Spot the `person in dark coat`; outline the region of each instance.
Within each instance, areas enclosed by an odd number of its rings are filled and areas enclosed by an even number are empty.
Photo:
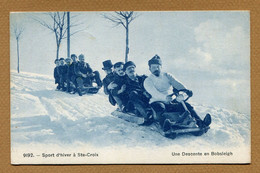
[[[77,87],[78,87],[79,95],[82,95],[80,94],[84,86],[91,87],[93,86],[93,80],[95,80],[98,86],[98,88],[101,88],[102,86],[102,82],[100,78],[100,75],[98,71],[93,71],[89,64],[85,62],[85,59],[83,54],[79,55],[79,62],[75,64],[74,72],[75,72]]]
[[[109,101],[114,107],[116,103],[116,102],[113,97],[110,91],[112,89],[114,88],[112,88],[108,89],[109,84],[114,81],[114,74],[112,68],[113,68],[113,64],[112,64],[111,60],[107,60],[103,62],[103,68],[102,68],[105,72],[106,73],[106,77],[103,79],[102,84],[103,82],[104,93],[109,96],[108,99],[109,97]]]
[[[104,92],[106,95],[110,95],[109,94],[108,88],[107,88],[110,83],[114,80],[114,76],[113,71],[112,69],[113,65],[111,61],[112,60],[107,60],[103,62],[103,66],[102,70],[104,70],[106,74],[106,77],[103,79],[102,84],[103,82]]]
[[[74,54],[71,55],[72,62],[70,66],[69,67],[70,77],[71,85],[72,87],[73,85],[74,91],[76,87],[77,88],[76,78],[75,69],[77,67],[75,67],[78,62],[77,56]]]
[[[72,88],[73,82],[71,80],[73,74],[72,59],[70,58],[66,58],[65,62],[66,61],[67,74],[66,75],[66,85],[67,83],[66,91],[68,92],[72,92],[73,89]]]
[[[84,85],[84,84],[90,86],[90,81],[88,77],[88,75],[89,75],[93,72],[89,65],[89,64],[84,61],[84,55],[81,54],[79,57],[79,62],[75,64],[74,68],[75,78],[77,79],[75,79],[78,92],[81,97],[82,93],[81,93],[83,89]]]
[[[66,89],[65,82],[66,82],[67,74],[67,67],[66,67],[64,58],[60,58],[59,60],[59,64],[60,64],[58,68],[58,72],[60,80],[60,86],[63,91],[67,90]]]
[[[124,66],[124,70],[126,74],[126,91],[129,97],[129,100],[130,104],[133,104],[135,108],[139,111],[140,115],[144,117],[146,121],[151,121],[149,120],[154,117],[152,117],[152,112],[151,108],[149,104],[150,95],[148,94],[144,88],[144,84],[143,86],[144,80],[148,77],[145,75],[140,76],[135,73],[135,70],[136,66],[132,61],[128,61]],[[130,110],[129,110],[130,112],[132,111]]]
[[[113,88],[112,90],[111,88],[111,93],[117,104],[121,112],[124,108],[127,104],[128,102],[128,94],[127,96],[125,81],[126,83],[126,76],[124,70],[123,72],[124,63],[122,62],[118,62],[114,64],[114,81],[109,84],[110,85],[114,85]],[[109,85],[108,87],[110,87]]]
[[[55,59],[54,64],[55,62],[56,67],[54,69],[54,74],[55,84],[57,84],[59,85],[55,88],[59,90],[60,88],[60,81],[58,71],[59,63],[59,59]]]

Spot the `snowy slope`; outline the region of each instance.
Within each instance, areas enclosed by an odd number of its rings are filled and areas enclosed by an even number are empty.
[[[180,147],[191,147],[195,148],[212,147],[212,146],[226,148],[231,147],[246,146],[250,145],[250,116],[229,110],[192,103],[199,115],[203,118],[209,112],[212,116],[212,121],[211,128],[205,135],[198,137],[187,135],[178,136],[175,140],[168,139],[162,136],[150,127],[139,126],[114,117],[110,113],[116,108],[109,104],[107,96],[101,90],[98,94],[92,95],[85,95],[81,97],[63,92],[55,91],[54,79],[50,76],[28,73],[17,73],[13,71],[11,73],[11,131],[12,147],[29,144],[43,144],[68,145],[72,146],[77,145],[92,145],[96,147],[122,146],[129,147]]]

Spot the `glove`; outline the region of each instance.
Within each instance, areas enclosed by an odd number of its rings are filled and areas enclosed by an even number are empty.
[[[185,92],[189,97],[192,97],[193,93],[192,91],[187,89]]]

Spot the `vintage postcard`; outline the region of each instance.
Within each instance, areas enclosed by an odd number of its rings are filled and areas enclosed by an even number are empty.
[[[180,164],[225,163],[245,164],[251,162],[250,89],[250,11],[142,11],[54,12],[10,12],[11,118],[11,164]]]

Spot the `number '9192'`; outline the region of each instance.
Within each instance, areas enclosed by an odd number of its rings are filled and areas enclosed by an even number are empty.
[[[34,157],[33,153],[25,153],[24,152],[23,157]]]

